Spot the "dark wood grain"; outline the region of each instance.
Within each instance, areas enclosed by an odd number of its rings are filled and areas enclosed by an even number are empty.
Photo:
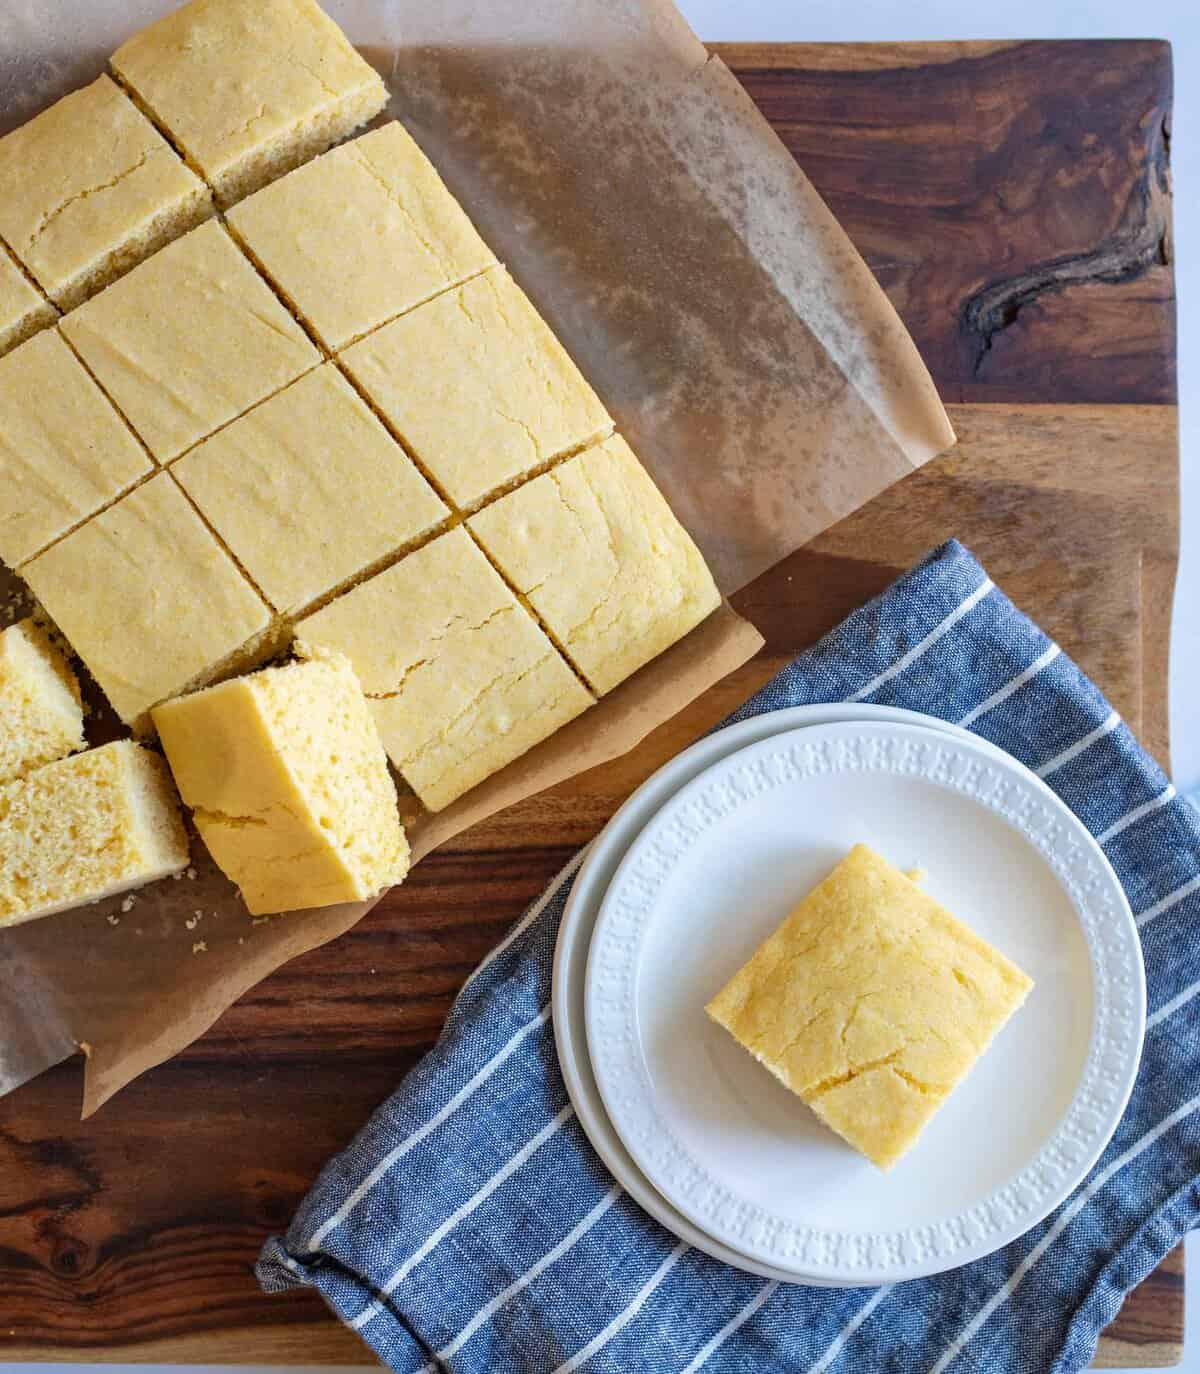
[[[263,1298],[251,1270],[261,1240],[284,1223],[328,1156],[342,1147],[432,1041],[462,979],[580,843],[587,841],[643,778],[743,699],[774,670],[895,577],[929,546],[954,533],[970,544],[1000,584],[1094,677],[1160,756],[1166,752],[1165,659],[1177,538],[1178,465],[1173,397],[1173,308],[1171,266],[1153,253],[1140,269],[1045,280],[1046,264],[1058,259],[1100,262],[1143,186],[1146,224],[1165,212],[1163,122],[1169,106],[1169,59],[1163,44],[1084,44],[722,48],[891,291],[950,401],[961,444],[747,588],[737,604],[766,634],[767,651],[626,757],[490,819],[431,856],[351,934],[288,965],[245,997],[187,1052],[133,1084],[86,1124],[78,1123],[78,1066],[67,1064],[0,1102],[0,1356],[11,1359],[159,1360],[181,1362],[364,1362],[366,1350],[311,1297]],[[1167,1363],[1178,1356],[1182,1329],[1182,1269],[1172,1259],[1134,1294],[1100,1349],[1103,1364]],[[990,287],[1021,281],[1036,287],[1012,297],[982,356],[963,321]]]

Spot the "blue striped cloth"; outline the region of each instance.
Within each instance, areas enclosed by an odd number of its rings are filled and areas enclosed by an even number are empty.
[[[800,704],[852,699],[908,707],[967,725],[1036,770],[1083,819],[1117,869],[1141,928],[1150,1007],[1144,1056],[1131,1103],[1111,1144],[1079,1191],[1026,1236],[990,1257],[947,1274],[890,1288],[831,1290],[782,1285],[731,1269],[680,1242],[640,1210],[605,1172],[574,1116],[557,1063],[549,1018],[552,948],[578,858],[464,986],[436,1047],[320,1177],[286,1234],[265,1245],[257,1272],[267,1291],[310,1285],[396,1371],[450,1370],[473,1374],[632,1374],[778,1374],[810,1371],[1024,1374],[1082,1369],[1126,1294],[1197,1221],[1200,1147],[1200,814],[1180,798],[1095,687],[996,587],[965,548],[950,542],[774,678],[734,719]]]

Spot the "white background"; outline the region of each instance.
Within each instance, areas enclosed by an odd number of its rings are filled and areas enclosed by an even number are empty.
[[[680,0],[682,9],[702,40],[881,40],[1118,37],[1166,37],[1175,47],[1175,114],[1172,153],[1175,181],[1176,268],[1179,302],[1180,397],[1189,397],[1200,382],[1200,7],[1195,0],[1162,0],[1146,10],[1145,26],[1139,26],[1136,7],[1123,0],[1007,0],[1004,6],[949,0],[828,0],[822,5],[766,0]],[[1183,555],[1176,598],[1171,675],[1171,731],[1175,782],[1181,791],[1200,791],[1200,402],[1182,409],[1183,495]],[[1189,1339],[1183,1369],[1200,1374],[1200,1235],[1189,1248]],[[29,1374],[86,1366],[28,1366]],[[851,1374],[838,1365],[831,1374]]]

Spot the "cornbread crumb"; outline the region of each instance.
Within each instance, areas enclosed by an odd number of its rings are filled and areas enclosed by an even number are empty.
[[[200,953],[207,952],[208,947],[205,941],[201,940],[193,943],[192,950],[193,955]]]
[[[22,777],[39,767],[84,748],[83,719],[79,683],[59,649],[52,642],[46,631],[29,618],[0,631],[0,783]]]
[[[121,908],[122,913],[127,914],[132,910],[136,903],[136,898],[131,894],[122,901]]]
[[[54,307],[27,278],[5,248],[0,244],[0,356],[54,322],[58,314]]]

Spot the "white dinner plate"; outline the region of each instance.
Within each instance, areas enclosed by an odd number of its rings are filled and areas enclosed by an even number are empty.
[[[1085,827],[1029,770],[978,743],[903,724],[854,721],[805,728],[751,744],[718,762],[673,794],[634,840],[603,897],[587,963],[585,1006],[588,1052],[608,1117],[649,1182],[700,1229],[754,1260],[816,1279],[871,1284],[914,1278],[966,1263],[1007,1243],[1036,1223],[1080,1182],[1115,1130],[1136,1074],[1144,1022],[1144,984],[1138,935],[1120,884]],[[886,1175],[844,1144],[704,1015],[703,1006],[811,887],[858,841],[866,841],[899,866],[926,869],[928,890],[1031,974],[1036,985],[1027,1002],[926,1129],[917,1147]]]

